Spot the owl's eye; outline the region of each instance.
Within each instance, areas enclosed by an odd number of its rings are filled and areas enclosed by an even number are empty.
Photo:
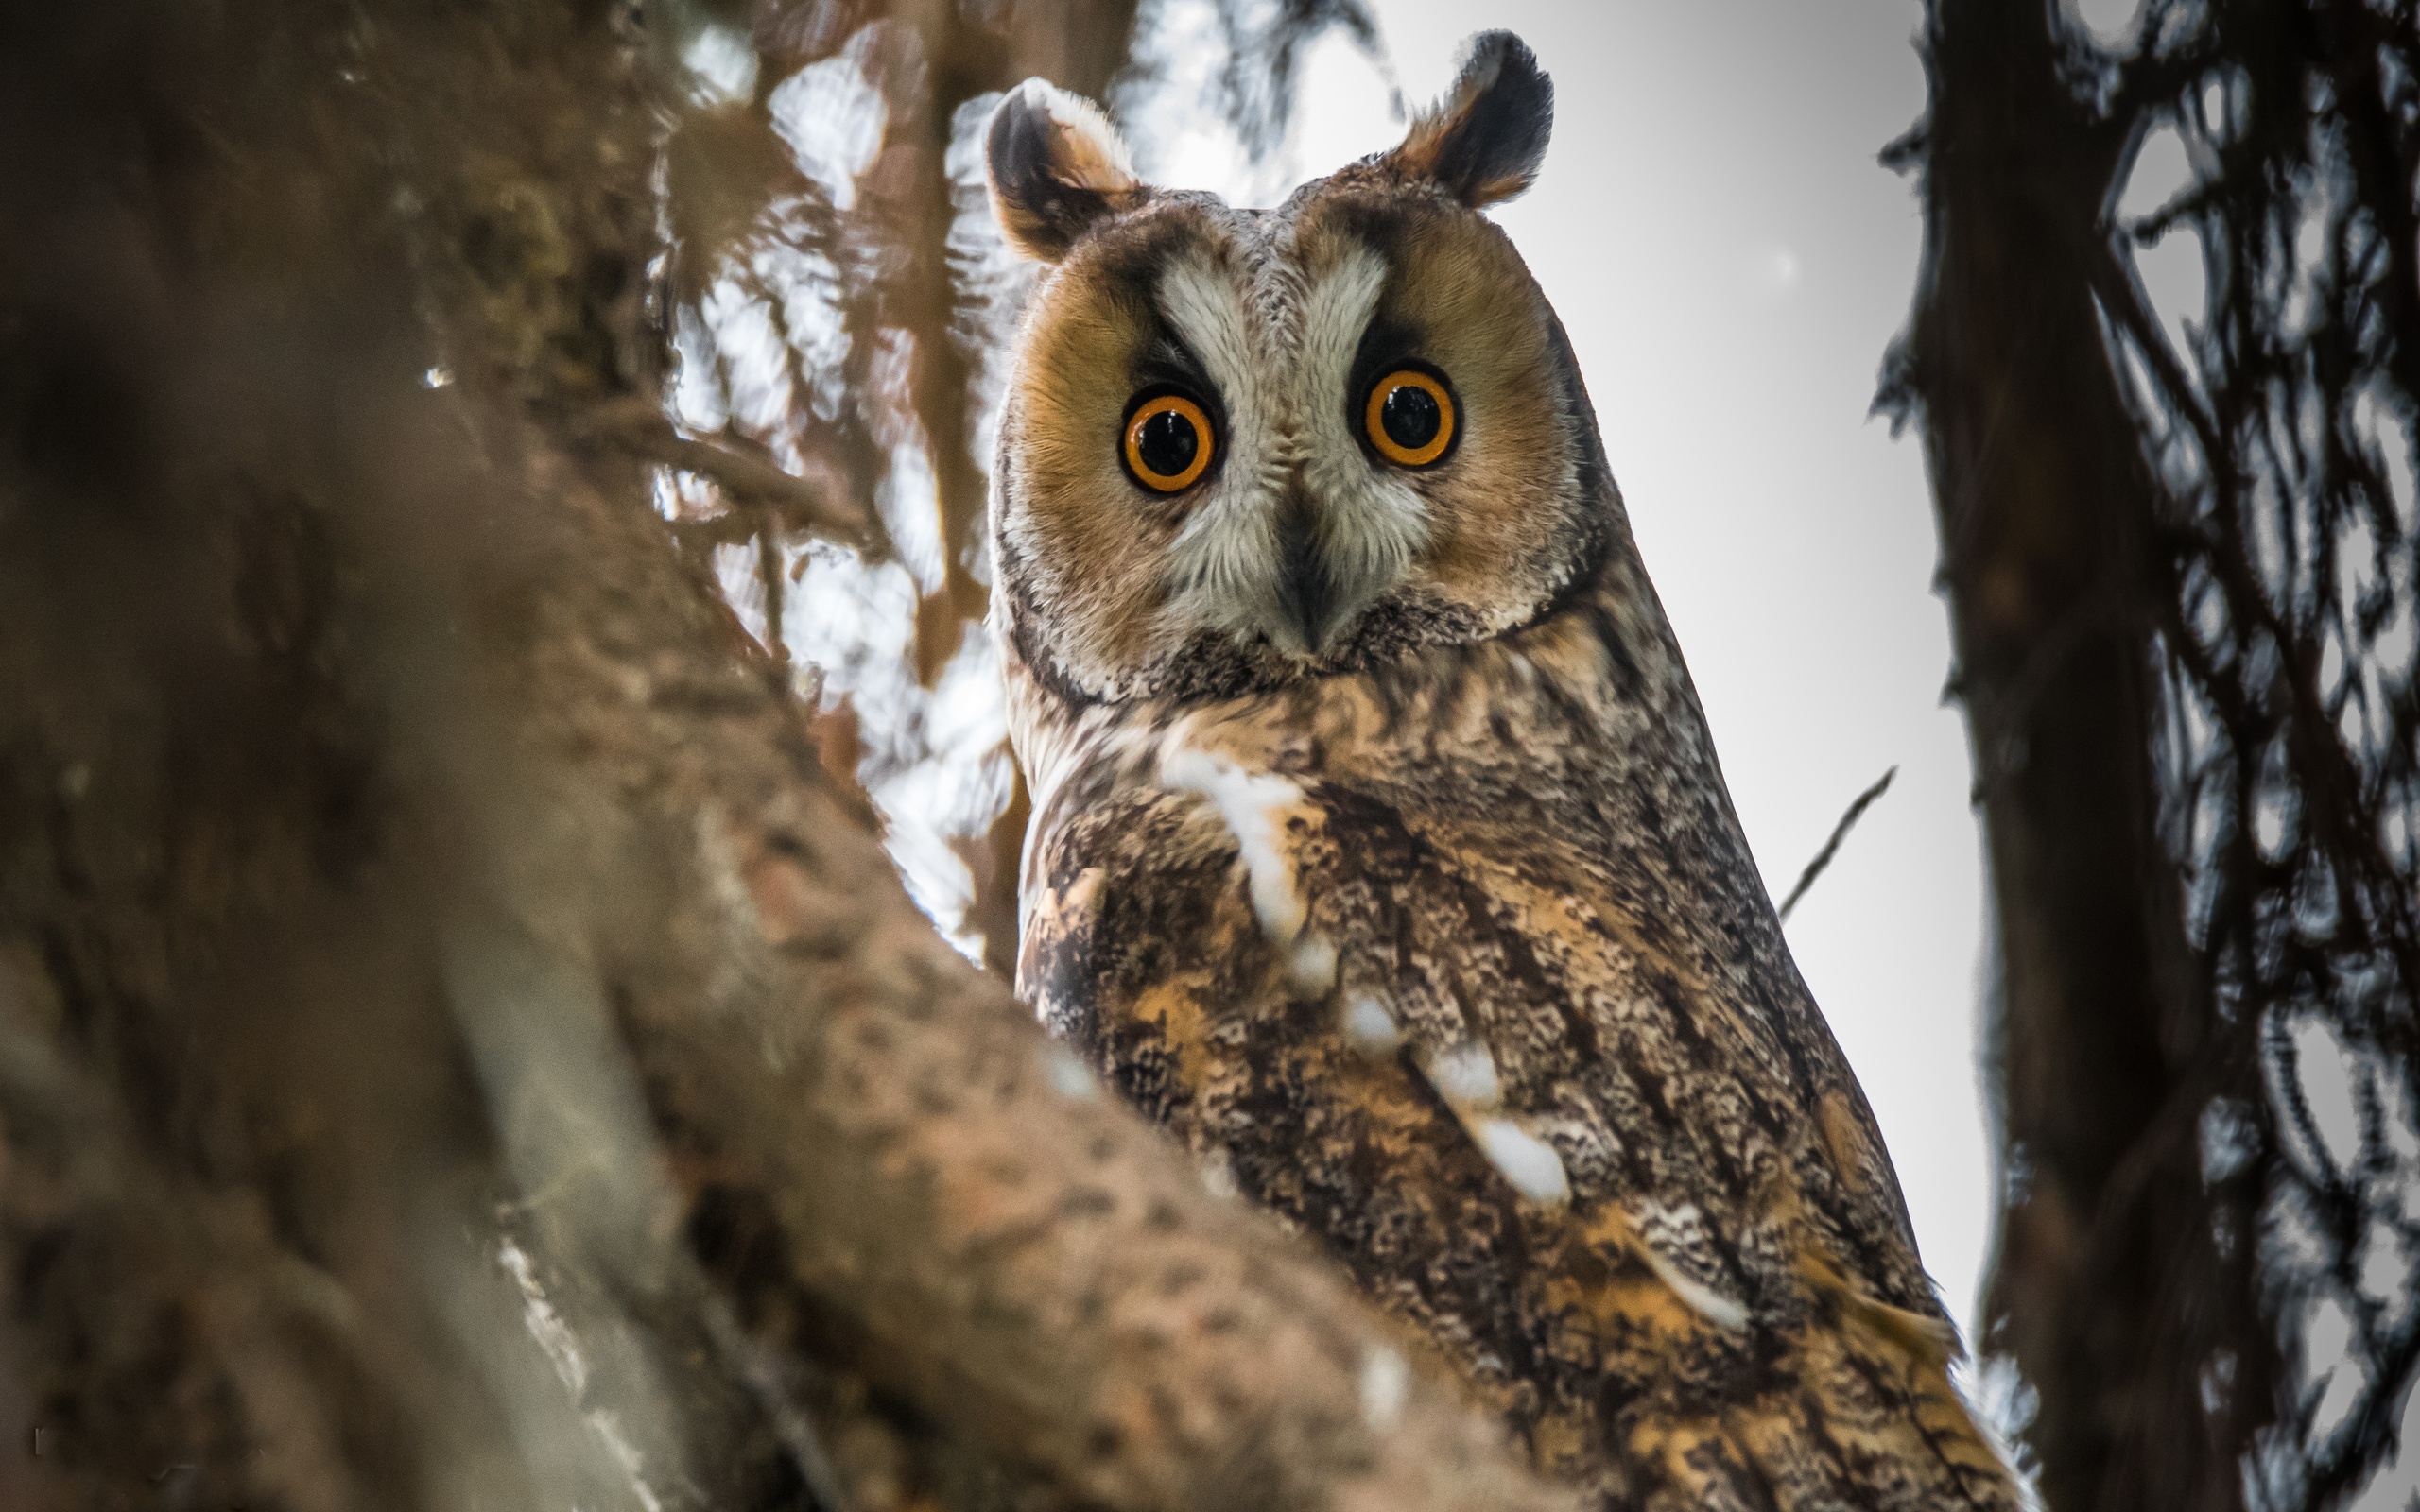
[[[1441,377],[1420,369],[1405,368],[1389,372],[1371,387],[1365,408],[1364,424],[1369,443],[1384,459],[1402,467],[1423,468],[1442,460],[1453,447],[1458,428],[1454,397]]]
[[[1129,414],[1124,432],[1123,454],[1128,472],[1142,485],[1156,491],[1170,493],[1188,488],[1203,474],[1214,455],[1216,444],[1213,425],[1201,404],[1180,393],[1165,392],[1144,398]]]

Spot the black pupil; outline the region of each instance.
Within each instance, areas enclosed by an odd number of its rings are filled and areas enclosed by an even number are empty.
[[[1148,416],[1142,424],[1136,451],[1143,467],[1158,477],[1181,476],[1193,462],[1201,441],[1194,422],[1179,410],[1164,409]]]
[[[1381,407],[1381,424],[1389,439],[1406,451],[1418,451],[1434,441],[1443,422],[1443,412],[1435,397],[1424,387],[1408,383],[1395,386],[1387,395]]]

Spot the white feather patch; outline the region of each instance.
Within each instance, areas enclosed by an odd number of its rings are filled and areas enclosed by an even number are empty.
[[[1155,299],[1166,320],[1206,369],[1226,408],[1225,462],[1193,508],[1170,551],[1180,615],[1213,627],[1247,635],[1283,629],[1274,579],[1279,555],[1276,514],[1289,467],[1282,446],[1285,432],[1266,392],[1269,362],[1256,336],[1257,322],[1238,287],[1206,256],[1196,254],[1176,260],[1161,274]]]
[[[1399,477],[1372,465],[1357,437],[1363,395],[1347,393],[1353,364],[1385,285],[1388,266],[1376,251],[1357,247],[1310,291],[1297,383],[1297,415],[1306,482],[1320,507],[1321,544],[1340,596],[1340,623],[1394,585],[1427,537],[1426,502]]]
[[[1433,1056],[1428,1071],[1429,1078],[1444,1100],[1458,1111],[1488,1110],[1498,1105],[1501,1095],[1500,1083],[1493,1056],[1484,1044],[1467,1040],[1448,1047]]]
[[[1349,1043],[1364,1054],[1375,1056],[1391,1055],[1402,1044],[1403,1034],[1392,1015],[1379,999],[1366,993],[1352,998],[1343,1016],[1342,1029]]]
[[[1301,788],[1280,775],[1253,773],[1192,747],[1179,745],[1167,752],[1161,763],[1160,781],[1168,789],[1203,797],[1216,808],[1236,841],[1248,873],[1251,901],[1264,933],[1281,947],[1292,946],[1302,932],[1307,909],[1291,862],[1282,845],[1287,815],[1304,802]],[[1331,946],[1326,956],[1326,971],[1332,981],[1335,956]]]
[[[1503,1085],[1489,1047],[1477,1041],[1461,1041],[1434,1053],[1426,1059],[1426,1075],[1486,1158],[1524,1198],[1551,1207],[1568,1201],[1570,1194],[1569,1177],[1560,1155],[1550,1144],[1500,1112]]]
[[[1749,1314],[1743,1304],[1687,1276],[1656,1250],[1651,1243],[1639,1246],[1655,1275],[1686,1304],[1709,1321],[1723,1329],[1735,1331],[1745,1327]]]
[[[1314,1001],[1324,998],[1335,986],[1338,963],[1337,950],[1331,941],[1316,932],[1305,931],[1296,941],[1288,956],[1289,975],[1297,993],[1305,999]]]
[[[1473,1121],[1469,1128],[1483,1153],[1511,1185],[1526,1198],[1544,1205],[1559,1205],[1568,1200],[1570,1194],[1567,1174],[1559,1155],[1550,1145],[1523,1129],[1510,1118],[1493,1117]]]

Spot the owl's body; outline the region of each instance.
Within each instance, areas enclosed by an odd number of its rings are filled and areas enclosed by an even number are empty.
[[[1003,427],[993,525],[1012,734],[1034,797],[1023,883],[1019,990],[1124,1093],[1250,1196],[1324,1243],[1384,1306],[1417,1328],[1551,1470],[1628,1507],[2014,1507],[2012,1484],[1947,1383],[1951,1336],[1919,1264],[1899,1192],[1862,1096],[1791,964],[1731,810],[1685,667],[1635,553],[1568,344],[1516,253],[1476,208],[1523,186],[1545,146],[1546,86],[1516,42],[1483,38],[1455,96],[1396,151],[1317,182],[1270,213],[1143,189],[1098,117],[1031,86],[1004,106],[991,143],[995,198],[1012,238],[1056,264],[1034,297]]]

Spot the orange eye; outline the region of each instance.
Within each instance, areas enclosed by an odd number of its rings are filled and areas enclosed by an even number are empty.
[[[1458,420],[1453,397],[1442,380],[1424,370],[1406,368],[1388,373],[1372,387],[1366,404],[1364,419],[1367,439],[1384,459],[1409,469],[1428,466],[1442,459],[1453,446]]]
[[[1133,409],[1126,423],[1122,452],[1129,472],[1138,482],[1156,491],[1171,493],[1188,488],[1201,477],[1212,460],[1216,446],[1211,421],[1201,405],[1181,394],[1165,393],[1145,400]]]

